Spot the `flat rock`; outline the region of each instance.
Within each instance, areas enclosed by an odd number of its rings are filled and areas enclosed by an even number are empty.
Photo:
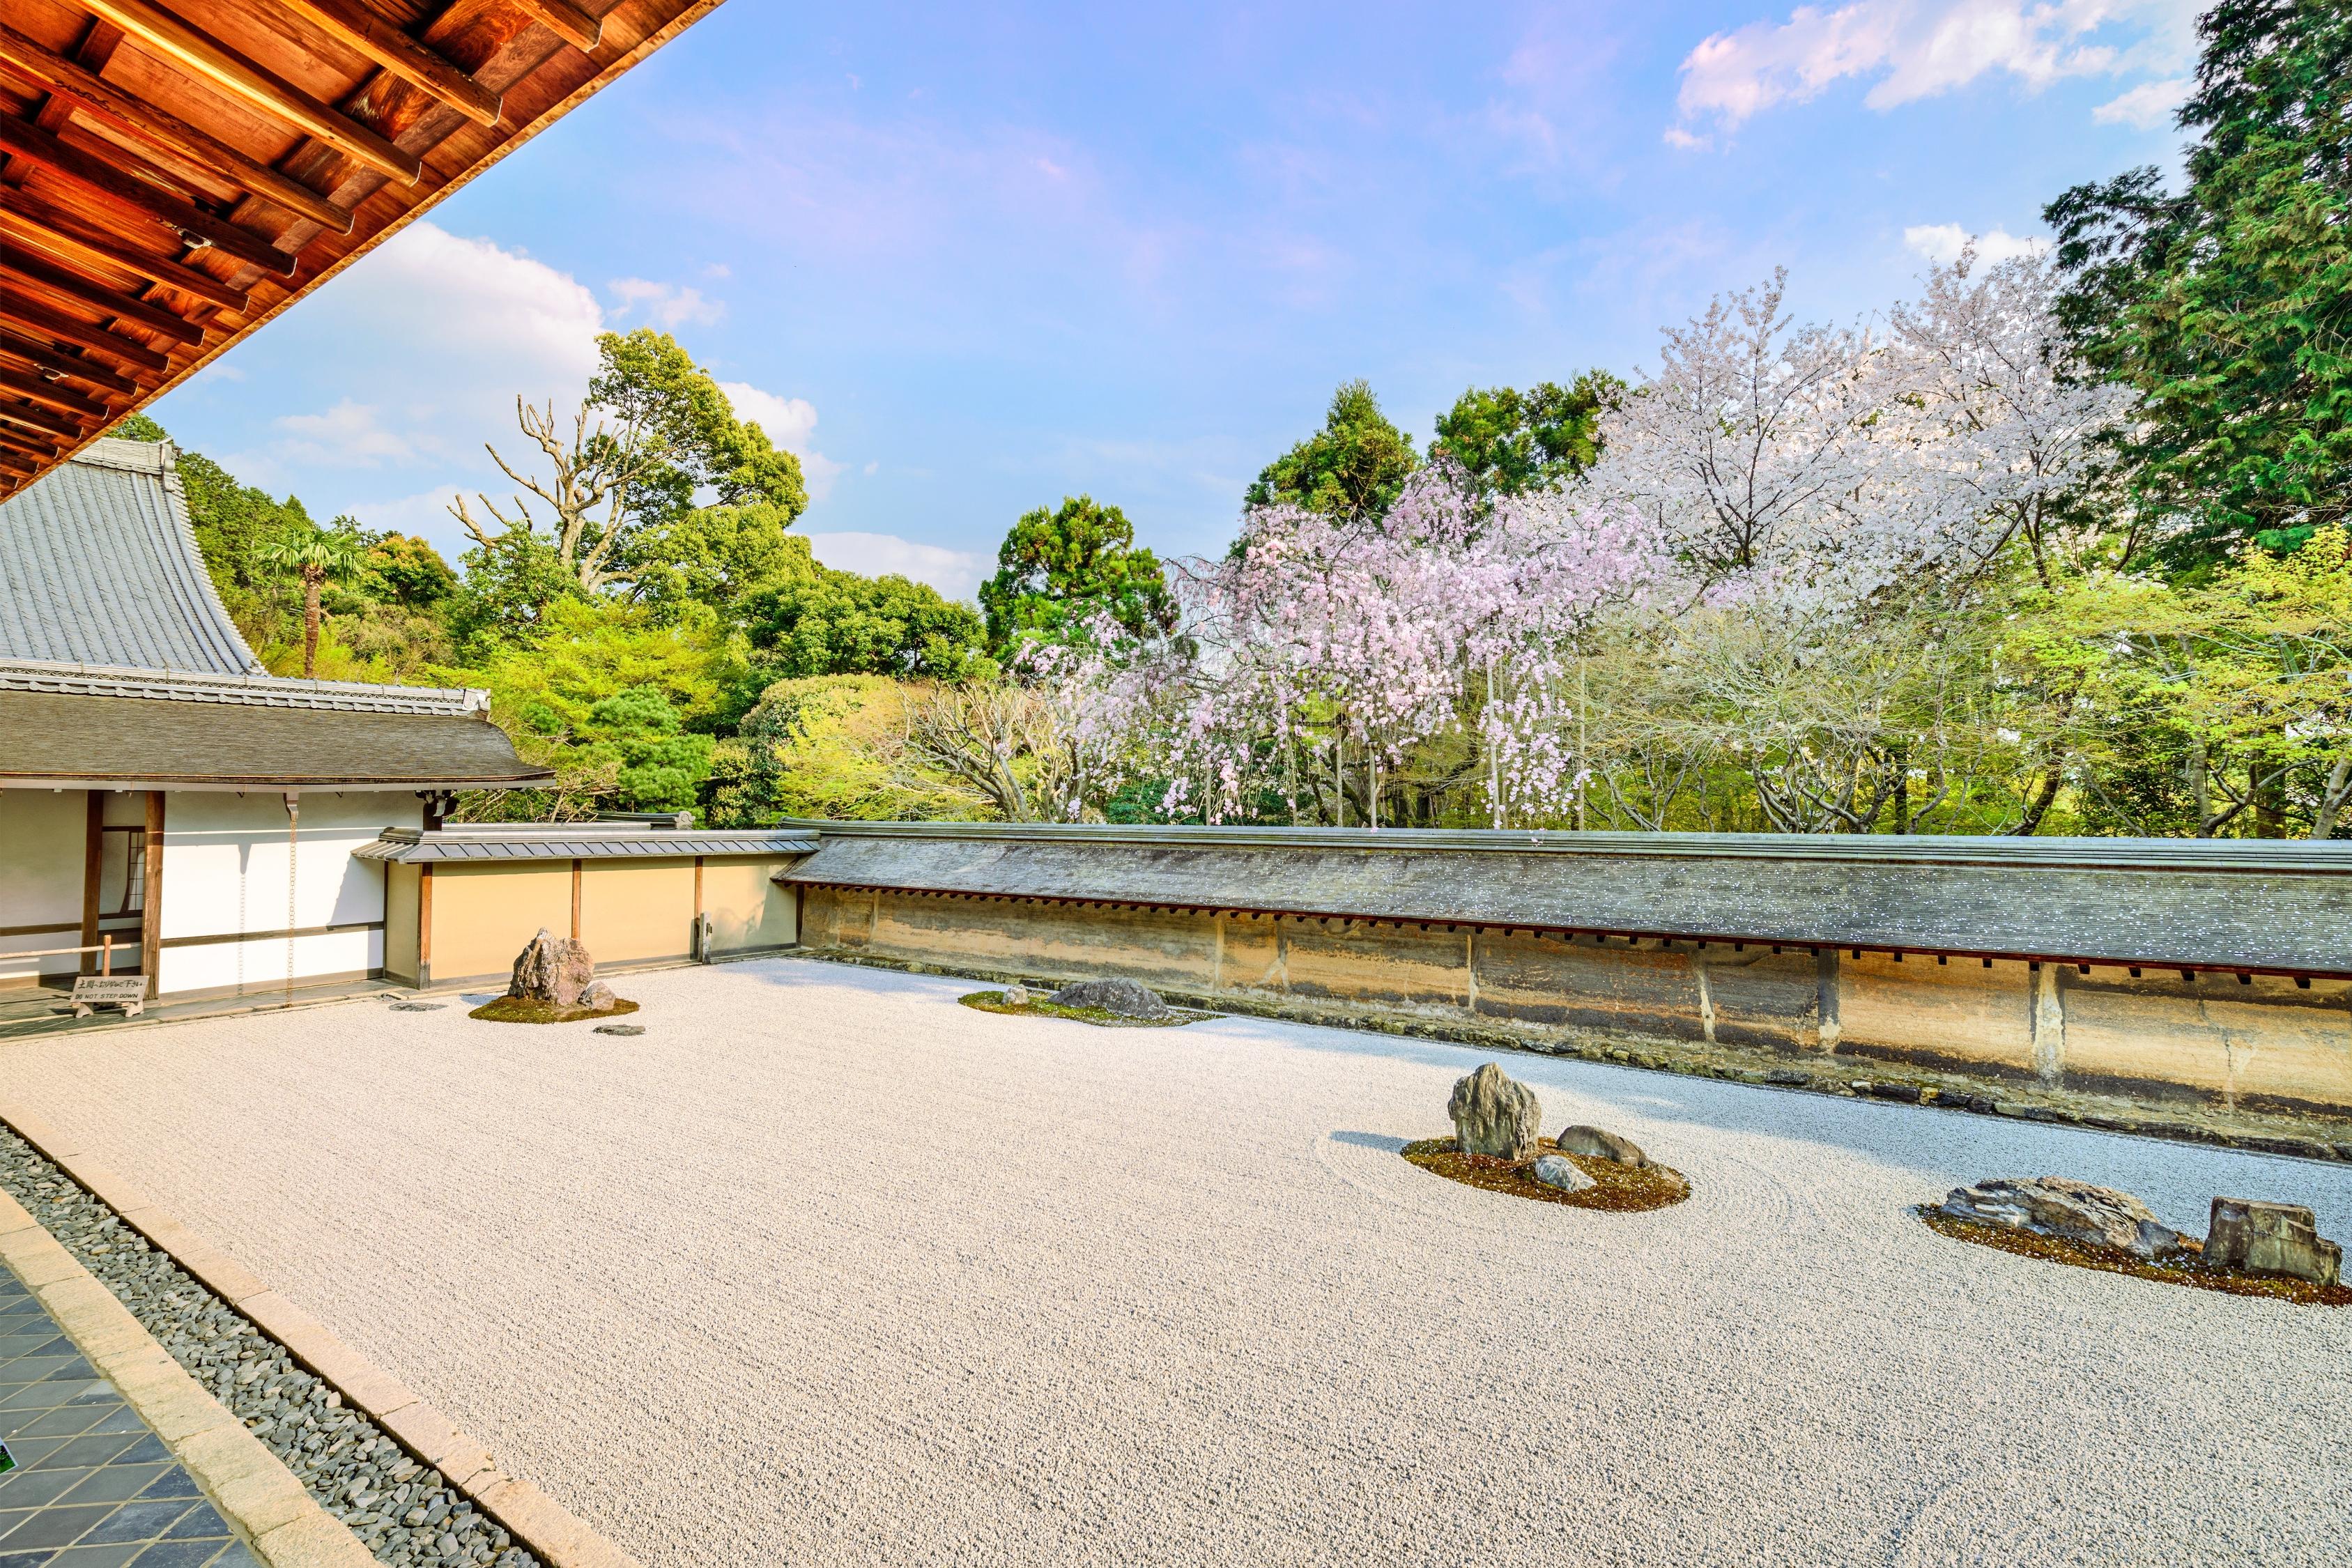
[[[448,1004],[435,1002],[402,1001],[391,1004],[387,1010],[404,1012],[419,1012],[441,1010],[445,1009]]]
[[[1058,1006],[1099,1010],[1118,1016],[1140,1018],[1165,1018],[1175,1011],[1155,992],[1135,981],[1122,977],[1074,983],[1053,994],[1049,1000]]]
[[[2216,1196],[2212,1201],[2203,1257],[2208,1264],[2257,1274],[2297,1279],[2325,1286],[2340,1282],[2342,1259],[2341,1245],[2317,1236],[2314,1210],[2299,1205]]]
[[[1536,1095],[1528,1087],[1507,1078],[1498,1065],[1489,1062],[1456,1081],[1446,1107],[1455,1125],[1460,1147],[1466,1152],[1518,1160],[1534,1152],[1539,1141],[1540,1108]]]
[[[1952,1191],[1939,1211],[1954,1217],[2025,1230],[2066,1240],[2116,1248],[2146,1260],[2179,1246],[2181,1236],[2158,1221],[2145,1204],[2129,1194],[2063,1177],[2049,1176],[2029,1179],[1994,1179]]]
[[[1563,1152],[1606,1160],[1636,1168],[1646,1168],[1651,1163],[1644,1152],[1629,1139],[1592,1126],[1580,1124],[1568,1127],[1554,1141]]]
[[[1534,1180],[1544,1185],[1566,1192],[1571,1192],[1592,1186],[1596,1184],[1570,1160],[1559,1154],[1544,1154],[1535,1160],[1530,1173]]]
[[[592,1032],[600,1035],[618,1037],[637,1037],[646,1033],[646,1026],[639,1025],[617,1023],[595,1026]]]

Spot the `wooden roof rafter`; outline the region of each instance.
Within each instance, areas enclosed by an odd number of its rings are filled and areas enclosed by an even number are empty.
[[[0,26],[0,500],[121,418],[181,382],[707,13],[716,0],[10,0]]]

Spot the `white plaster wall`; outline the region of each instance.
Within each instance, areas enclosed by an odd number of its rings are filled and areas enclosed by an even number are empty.
[[[77,967],[73,958],[9,959],[5,955],[74,945],[79,942],[87,804],[83,790],[0,790],[0,928],[60,923],[71,929],[0,937],[0,986],[34,984],[43,971],[59,974]]]
[[[172,938],[382,921],[384,915],[383,867],[351,858],[388,826],[420,826],[422,806],[411,794],[391,792],[303,793],[289,901],[288,816],[280,792],[247,794],[173,793],[167,798],[163,868],[162,935],[168,944]],[[266,992],[293,980],[375,971],[383,965],[383,932],[375,930],[163,948],[160,992]]]

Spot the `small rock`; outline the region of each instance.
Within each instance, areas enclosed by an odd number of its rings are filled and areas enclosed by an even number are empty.
[[[1536,1159],[1531,1169],[1532,1178],[1542,1184],[1565,1192],[1572,1192],[1595,1185],[1594,1182],[1568,1159],[1559,1154],[1546,1154]]]
[[[1811,1075],[1799,1070],[1782,1068],[1769,1070],[1763,1077],[1767,1083],[1786,1087],[1799,1087],[1806,1085],[1811,1081]]]
[[[1506,1076],[1498,1065],[1488,1062],[1455,1082],[1446,1109],[1456,1126],[1458,1143],[1465,1152],[1519,1160],[1533,1152],[1539,1140],[1540,1105],[1533,1091]]]
[[[2299,1279],[2322,1286],[2336,1284],[2341,1277],[2342,1249],[2338,1244],[2317,1236],[2314,1211],[2303,1206],[2217,1196],[2212,1201],[2204,1256],[2207,1264],[2256,1274]]]
[[[1643,1150],[1628,1139],[1592,1126],[1579,1124],[1565,1128],[1555,1141],[1562,1152],[1602,1159],[1637,1168],[1647,1167],[1651,1163]]]
[[[1916,1085],[1881,1081],[1871,1084],[1869,1091],[1874,1098],[1915,1104],[1921,1103],[1923,1091]]]
[[[1124,977],[1076,983],[1055,993],[1049,999],[1058,1006],[1100,1010],[1117,1016],[1156,1019],[1170,1016],[1174,1011],[1153,991],[1137,982]]]
[[[610,1013],[617,1007],[620,999],[604,981],[593,981],[580,991],[576,1005],[594,1012]]]
[[[448,1005],[445,1003],[413,1001],[399,1001],[390,1005],[388,1010],[404,1012],[420,1012],[442,1010]]]
[[[617,1037],[636,1037],[646,1034],[646,1027],[640,1025],[614,1023],[596,1026],[591,1032],[600,1035]]]
[[[1015,984],[1005,987],[1001,994],[1001,1000],[1003,1005],[1013,1006],[1026,1006],[1032,1002],[1032,994],[1025,985]]]
[[[1995,1179],[1951,1191],[1940,1211],[1954,1217],[2029,1231],[2063,1239],[2120,1249],[2146,1260],[2179,1246],[2181,1236],[2160,1223],[2142,1202],[2126,1193],[2063,1177],[2048,1176],[2033,1179]]]

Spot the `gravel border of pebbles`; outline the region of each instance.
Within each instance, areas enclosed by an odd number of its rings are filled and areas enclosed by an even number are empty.
[[[338,1391],[298,1364],[288,1351],[125,1223],[107,1203],[83,1188],[13,1130],[0,1124],[0,1184],[78,1261],[118,1299],[174,1359],[280,1459],[329,1513],[351,1529],[379,1561],[394,1568],[539,1568],[544,1565],[437,1471],[416,1458],[366,1414],[346,1407]]]

